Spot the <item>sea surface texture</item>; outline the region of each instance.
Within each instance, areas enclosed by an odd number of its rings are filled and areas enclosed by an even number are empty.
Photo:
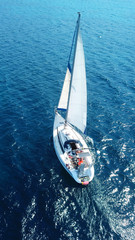
[[[27,0],[0,0],[0,240],[7,240],[124,240],[135,240],[135,198],[134,194],[135,186],[135,0],[129,0]],[[87,143],[92,138],[94,142],[95,162],[95,176],[92,182],[86,187],[78,185],[63,168],[56,156],[53,146],[52,136],[53,130],[54,110],[57,105],[66,71],[67,63],[78,12],[81,11],[81,30],[83,39],[86,62],[87,82],[88,92]]]

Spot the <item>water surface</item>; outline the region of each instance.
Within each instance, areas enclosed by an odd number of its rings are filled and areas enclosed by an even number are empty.
[[[41,240],[45,239],[74,240],[86,239],[90,240],[135,239],[134,208],[135,165],[134,161],[135,151],[134,145],[135,127],[135,69],[134,47],[135,37],[135,4],[133,0],[128,1],[116,0],[102,0],[86,1],[76,0],[72,1],[20,0],[0,0],[0,101],[1,105],[0,118],[0,231],[0,238],[4,240],[14,239]],[[60,164],[53,149],[52,134],[54,115],[54,108],[58,102],[66,70],[67,62],[78,11],[82,12],[81,23],[81,28],[85,51],[88,88],[88,118],[87,135],[93,139],[96,153],[95,172],[95,178],[86,188],[77,185],[65,171]]]

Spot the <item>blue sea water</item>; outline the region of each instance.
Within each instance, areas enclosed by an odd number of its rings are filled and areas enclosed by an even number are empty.
[[[122,239],[129,240],[135,240],[135,198],[134,194],[135,186],[135,67],[135,0],[129,0],[54,0],[0,0],[0,128],[0,240],[83,240],[118,240]],[[94,140],[94,144],[96,155],[94,180],[86,187],[78,186],[64,170],[58,160],[53,149],[52,134],[54,115],[54,109],[58,102],[66,69],[67,63],[78,11],[82,12],[81,23],[81,30],[85,49],[88,94],[88,116],[87,135]]]

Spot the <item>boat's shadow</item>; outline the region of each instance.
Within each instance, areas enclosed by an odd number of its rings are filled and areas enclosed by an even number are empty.
[[[85,188],[87,187],[76,182],[75,181],[69,174],[70,173],[67,173],[65,169],[61,166],[60,177],[61,175],[63,186],[65,187],[80,188]]]

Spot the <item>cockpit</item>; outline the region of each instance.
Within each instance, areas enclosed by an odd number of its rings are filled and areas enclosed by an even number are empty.
[[[80,141],[79,140],[69,139],[71,140],[67,140],[64,144],[64,148],[69,149],[70,147],[72,151],[76,150],[82,147],[82,145]]]

